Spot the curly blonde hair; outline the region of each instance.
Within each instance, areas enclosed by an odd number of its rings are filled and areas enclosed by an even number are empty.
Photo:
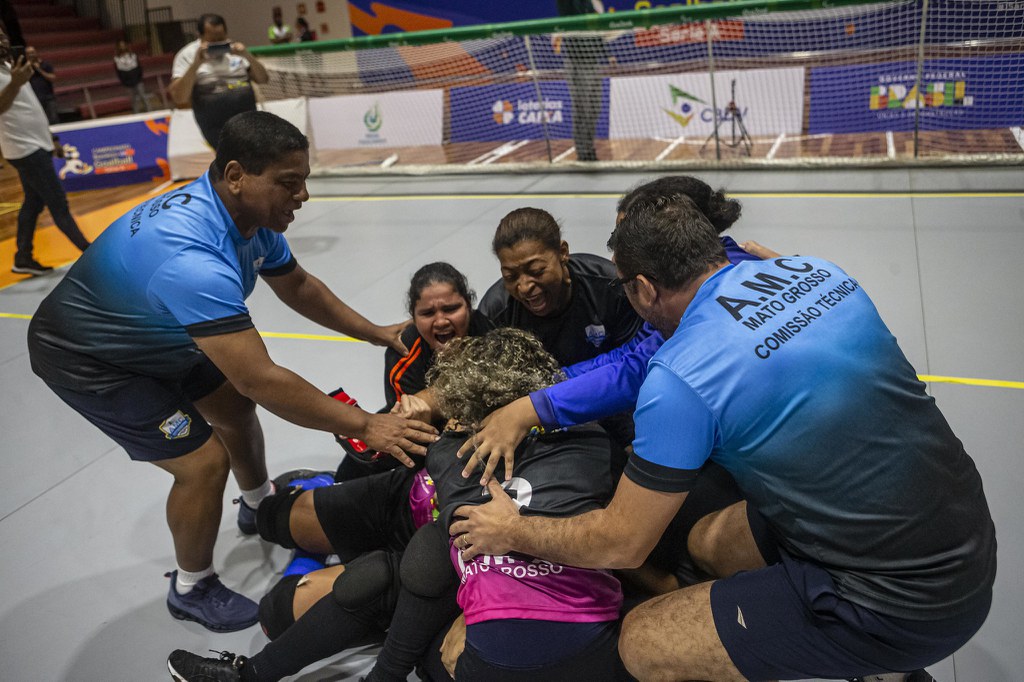
[[[463,427],[473,431],[488,414],[520,397],[563,380],[565,376],[558,363],[543,347],[539,340],[529,332],[511,328],[494,329],[484,336],[452,339],[436,356],[434,364],[427,373],[427,380],[434,392],[442,413],[460,422]]]

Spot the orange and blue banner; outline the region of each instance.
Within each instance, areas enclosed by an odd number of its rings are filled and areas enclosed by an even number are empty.
[[[169,179],[168,146],[169,119],[165,112],[158,115],[131,117],[132,121],[119,118],[116,123],[100,121],[54,126],[53,130],[63,148],[64,158],[54,158],[54,167],[66,190],[75,191]]]

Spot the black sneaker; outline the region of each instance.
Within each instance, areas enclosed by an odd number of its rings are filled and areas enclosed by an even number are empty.
[[[19,258],[15,258],[14,264],[12,268],[12,272],[18,274],[43,275],[53,271],[52,267],[45,266],[30,258],[25,259]]]
[[[203,657],[184,650],[174,650],[167,660],[167,667],[173,679],[179,682],[241,682],[241,669],[245,666],[247,659],[229,652],[210,650],[219,655],[219,658]]]

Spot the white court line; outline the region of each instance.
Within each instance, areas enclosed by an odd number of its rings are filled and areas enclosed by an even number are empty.
[[[500,146],[486,152],[480,156],[470,161],[468,165],[475,165],[482,162],[489,157],[494,154],[499,153],[503,153],[502,151],[512,143],[507,142],[500,145]]]
[[[529,140],[524,140],[507,145],[507,149],[502,150],[501,153],[496,153],[491,157],[481,162],[480,165],[488,165],[507,155],[525,145],[529,143]]]
[[[685,136],[680,136],[671,142],[655,159],[655,161],[661,161],[677,147],[685,141]]]
[[[1024,150],[1024,132],[1021,127],[1011,127],[1010,130],[1018,144]]]
[[[554,158],[551,163],[558,163],[576,150],[575,146],[573,146],[568,149]]]
[[[766,159],[773,159],[778,150],[782,143],[785,139],[785,133],[781,133],[776,139],[766,156]]]
[[[888,158],[893,159],[896,157],[896,153],[894,141],[894,137],[892,131],[887,131],[886,134],[887,154]]]

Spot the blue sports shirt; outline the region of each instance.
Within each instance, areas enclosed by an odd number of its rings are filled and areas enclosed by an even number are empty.
[[[45,380],[74,390],[98,392],[134,375],[177,379],[202,357],[192,338],[243,330],[253,326],[245,301],[254,289],[257,275],[280,275],[292,271],[296,264],[284,236],[262,227],[249,240],[242,237],[212,185],[208,173],[180,189],[143,202],[109,226],[40,305],[28,332],[33,369]]]
[[[921,619],[954,614],[992,584],[995,568],[994,530],[977,470],[858,282],[833,263],[814,258],[784,257],[723,267],[701,285],[672,337],[654,354],[637,402],[635,449],[624,474],[640,486],[666,492],[687,491],[700,466],[710,457],[732,473],[746,500],[766,518],[788,554],[820,565],[831,574],[841,595],[863,606],[898,618]]]

